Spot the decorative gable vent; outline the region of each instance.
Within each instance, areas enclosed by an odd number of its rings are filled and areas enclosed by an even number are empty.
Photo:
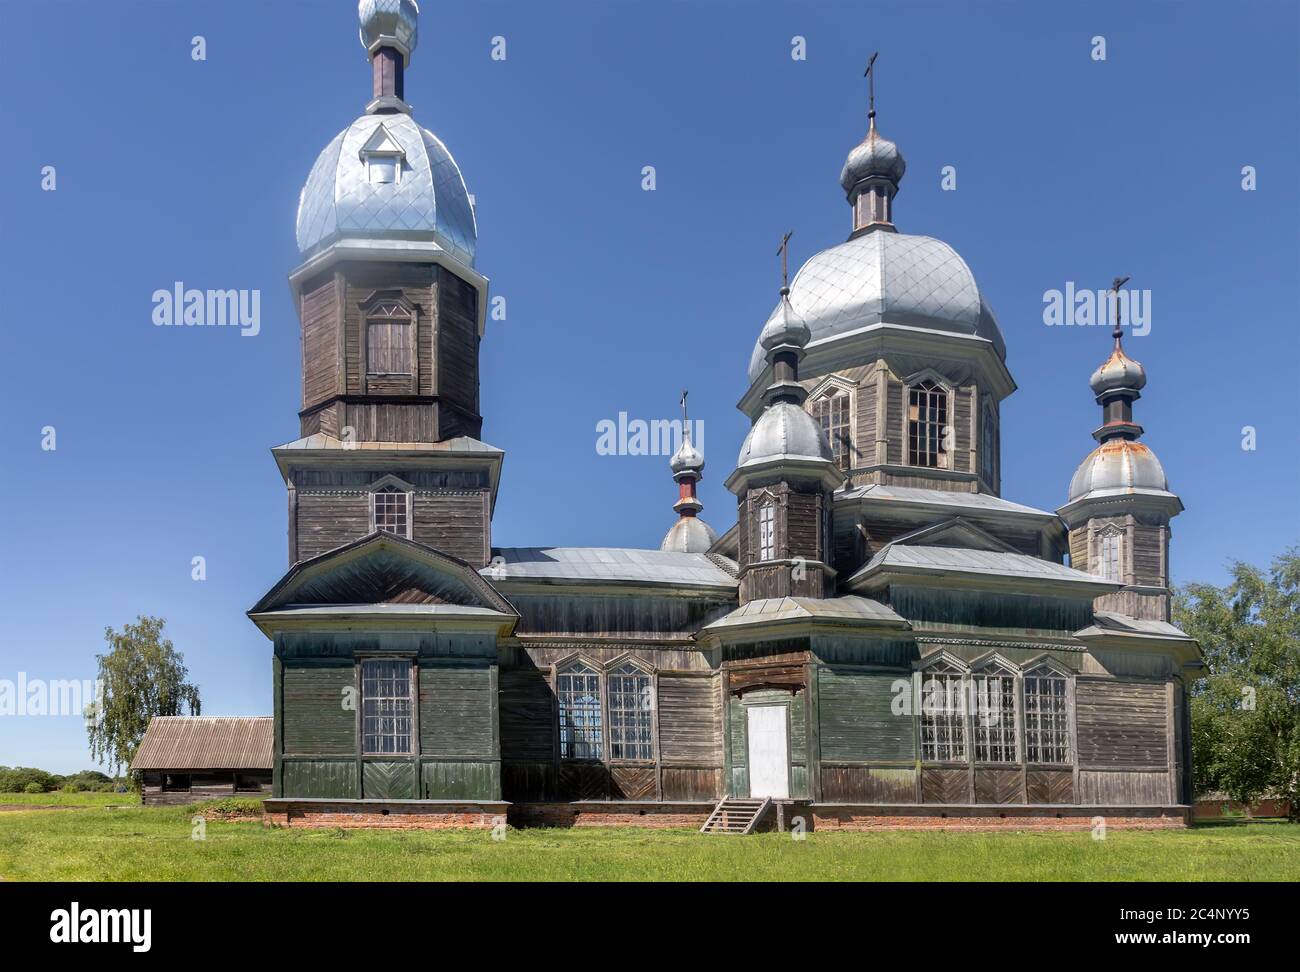
[[[400,183],[402,171],[405,163],[406,153],[385,126],[380,124],[360,150],[359,156],[367,168],[367,181],[372,184],[395,184]]]

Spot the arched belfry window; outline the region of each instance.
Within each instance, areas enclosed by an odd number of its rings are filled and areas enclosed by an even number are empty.
[[[949,423],[949,398],[947,390],[935,380],[927,378],[911,384],[908,388],[908,425],[907,429],[908,461],[909,465],[936,468],[947,468],[949,463],[946,437]]]
[[[828,439],[836,466],[843,472],[848,472],[852,464],[851,394],[846,388],[833,384],[814,396],[810,405],[810,413],[817,419]]]
[[[985,404],[981,414],[979,467],[981,477],[990,489],[998,489],[998,457],[996,414],[992,404]]]
[[[603,723],[599,672],[580,660],[571,664],[557,672],[555,689],[558,705],[560,758],[567,760],[601,760],[603,755]]]

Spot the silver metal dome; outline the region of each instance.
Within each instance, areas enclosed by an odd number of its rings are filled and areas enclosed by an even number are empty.
[[[896,143],[879,135],[873,118],[866,138],[849,152],[839,180],[845,192],[851,194],[856,184],[873,177],[882,177],[897,185],[905,173],[906,164]]]
[[[1074,474],[1070,484],[1068,501],[1072,502],[1088,494],[1112,495],[1139,490],[1167,491],[1168,487],[1166,476],[1160,462],[1150,448],[1138,441],[1127,439],[1113,439],[1100,445],[1084,459]]]
[[[460,169],[441,141],[404,113],[363,115],[332,140],[320,154],[301,193],[297,219],[297,244],[305,256],[340,240],[405,240],[434,241],[467,266],[473,267],[477,235],[475,214]],[[396,145],[397,169],[391,181],[381,181],[388,176],[373,174],[366,154],[390,158],[393,154]]]
[[[879,230],[858,236],[814,255],[803,265],[791,284],[790,305],[811,332],[810,348],[880,322],[984,338],[991,342],[1000,358],[1005,359],[1005,343],[994,314],[980,292],[970,268],[951,246],[937,239]],[[763,345],[756,341],[749,369],[750,382],[761,376],[766,363]],[[780,315],[784,307],[778,304],[768,322]]]
[[[765,354],[775,348],[781,346],[805,347],[811,337],[810,330],[793,309],[788,298],[788,289],[783,288],[780,303],[760,333],[758,344]]]
[[[1139,390],[1146,385],[1146,373],[1142,365],[1125,354],[1121,346],[1117,343],[1111,355],[1091,376],[1090,385],[1096,396],[1108,391],[1119,389]]]
[[[687,472],[702,473],[704,466],[704,458],[687,437],[683,436],[682,443],[670,460],[670,468],[675,475]]]
[[[666,534],[661,544],[660,550],[684,553],[706,553],[717,540],[716,532],[702,520],[695,516],[686,516],[678,519]]]
[[[779,458],[810,459],[831,462],[833,455],[829,443],[819,423],[798,405],[787,401],[778,401],[767,407],[753,425],[742,446],[737,462],[738,468]]]
[[[418,42],[418,19],[419,9],[415,0],[359,0],[358,9],[360,28],[359,35],[363,47],[371,53],[380,46],[390,46],[401,52],[407,63]]]

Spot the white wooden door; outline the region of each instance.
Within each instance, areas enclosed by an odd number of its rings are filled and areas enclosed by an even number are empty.
[[[780,705],[748,706],[747,713],[749,777],[751,797],[789,798],[789,779],[787,741],[787,707]]]

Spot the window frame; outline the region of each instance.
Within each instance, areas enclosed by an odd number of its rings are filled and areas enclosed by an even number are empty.
[[[972,745],[971,755],[976,765],[1017,766],[1022,763],[1020,741],[1021,712],[1019,674],[1015,667],[997,656],[971,670],[970,708]],[[985,725],[984,713],[992,696],[991,691],[994,687],[998,693],[998,722],[996,726]],[[1010,725],[1005,722],[1005,704],[1010,701]],[[1008,745],[1010,750],[1010,758],[1006,758]]]
[[[416,679],[418,675],[414,659],[409,656],[363,656],[357,659],[358,697],[358,754],[363,757],[405,758],[418,755],[418,730],[417,715],[418,705]],[[405,666],[406,695],[370,695],[367,689],[368,680],[367,667],[377,665]],[[404,697],[406,704],[405,716],[397,712],[387,716],[381,710],[372,715],[368,710],[370,702],[401,701]],[[395,747],[391,750],[369,748],[368,741],[371,737],[382,739],[392,737]],[[367,731],[368,719],[379,719],[379,729],[372,733]],[[391,733],[382,731],[384,719],[392,719],[395,724]],[[395,677],[379,676],[375,681],[396,681]],[[406,750],[398,749],[398,742],[405,735]],[[403,718],[407,726],[404,734],[400,728],[400,722]]]
[[[417,394],[419,390],[419,379],[421,371],[419,341],[419,310],[400,289],[374,290],[358,305],[361,317],[360,348],[360,377],[363,395],[371,392],[369,385],[371,381],[387,383],[386,391]],[[374,371],[370,351],[370,330],[372,324],[407,326],[407,359],[408,371]],[[393,383],[401,384],[404,378],[409,383],[406,389],[393,388]]]
[[[917,737],[920,760],[924,763],[969,765],[972,751],[969,722],[968,687],[969,669],[956,659],[945,654],[918,671],[918,690]],[[926,685],[936,680],[943,680],[943,707],[937,711],[933,709],[930,692]],[[931,738],[927,739],[927,720],[935,720]],[[956,684],[956,707],[952,705],[954,679]],[[945,741],[940,738],[945,731],[949,737]],[[954,748],[960,743],[960,755]]]
[[[369,512],[369,521],[370,533],[382,533],[409,539],[413,538],[414,486],[394,476],[388,475],[366,486]],[[405,524],[405,532],[379,528],[379,505],[377,497],[381,495],[404,495],[404,510],[402,514]]]
[[[654,674],[629,659],[616,660],[603,673],[607,720],[606,734],[610,762],[627,763],[654,763],[656,751],[655,741],[657,716],[657,701]],[[629,693],[615,687],[615,680],[631,679],[645,683],[634,691],[641,698],[642,703],[639,708],[616,704],[616,698],[626,697]],[[634,755],[618,754],[618,747],[633,747]],[[633,716],[638,722],[631,726],[626,718],[615,719],[616,712],[622,717]],[[638,737],[630,740],[619,738],[630,730]]]
[[[1095,575],[1112,582],[1121,584],[1125,583],[1126,565],[1127,530],[1113,524],[1108,524],[1097,531],[1094,542],[1096,561]],[[1108,568],[1113,565],[1114,574]]]
[[[600,666],[581,656],[556,667],[554,682],[554,695],[556,702],[556,749],[561,763],[604,763],[607,750],[607,721],[605,715],[605,690],[603,674]],[[585,690],[588,694],[580,698],[591,698],[590,687],[580,689],[562,688],[561,679],[592,679],[595,687],[594,702],[586,702],[575,711],[596,718],[594,739],[580,740],[571,734],[566,738],[566,725],[589,731],[590,727],[566,719],[566,712],[575,712],[573,702],[566,703],[566,697],[577,697],[576,692]],[[577,755],[578,745],[588,747],[582,755]]]
[[[1025,667],[1022,676],[1022,697],[1024,752],[1024,765],[1061,768],[1074,766],[1075,758],[1074,723],[1073,703],[1074,679],[1072,674],[1043,660]],[[1042,733],[1050,733],[1058,737],[1049,744],[1053,754],[1059,751],[1063,753],[1063,759],[1033,759],[1033,755],[1041,755],[1045,747],[1041,739]],[[1059,693],[1044,694],[1036,683],[1041,681],[1059,682],[1061,689]],[[1045,713],[1040,701],[1045,697],[1054,699],[1053,712]],[[1049,715],[1054,724],[1045,729],[1039,720],[1045,714]]]
[[[903,464],[919,468],[952,469],[952,456],[945,446],[948,435],[952,428],[953,395],[951,387],[937,375],[924,374],[914,377],[905,383],[903,444],[905,452]],[[922,405],[914,404],[914,397],[919,393],[930,397],[940,405],[941,414],[938,419],[920,418]],[[933,455],[934,463],[919,461],[918,445],[923,439],[926,444],[925,456]],[[913,408],[917,409],[917,418],[913,418]],[[932,451],[927,447],[934,446]]]
[[[831,376],[814,388],[807,401],[806,410],[816,420],[826,436],[831,447],[833,460],[839,470],[847,475],[853,470],[857,454],[855,444],[857,440],[856,415],[856,385],[838,376]],[[844,397],[843,414],[843,431],[838,441],[842,447],[843,459],[841,464],[833,423],[828,422],[828,415],[823,410],[823,406],[840,397]]]
[[[999,474],[1000,456],[998,446],[998,430],[995,406],[987,399],[981,409],[980,444],[980,454],[979,471],[987,486],[994,491],[1000,491]]]
[[[757,560],[761,562],[775,560],[777,548],[776,531],[776,503],[774,499],[766,498],[761,501],[758,513],[758,535],[757,539],[758,555]]]

